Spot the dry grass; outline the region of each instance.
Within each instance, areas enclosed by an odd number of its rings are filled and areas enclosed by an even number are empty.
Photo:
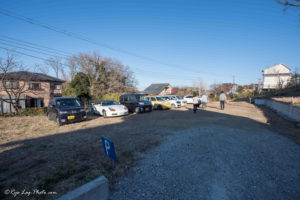
[[[299,108],[300,104],[300,97],[272,97],[271,99],[275,101],[283,102],[284,103],[293,104],[294,106],[298,106]]]
[[[136,160],[140,159],[138,152],[144,152],[154,146],[159,144],[166,136],[172,134],[172,131],[186,129],[193,126],[210,125],[219,125],[242,129],[249,129],[254,130],[258,127],[264,126],[269,127],[269,116],[266,115],[266,111],[262,110],[251,104],[240,102],[233,102],[226,105],[226,110],[220,111],[218,103],[210,103],[208,108],[204,111],[200,111],[196,114],[192,113],[191,107],[165,111],[157,111],[150,113],[114,118],[91,117],[88,121],[66,125],[59,127],[52,121],[48,121],[45,116],[29,117],[14,117],[0,118],[0,188],[14,188],[18,190],[38,188],[57,192],[59,195],[50,195],[42,197],[48,199],[54,199],[72,189],[89,181],[98,176],[103,175],[110,177],[110,164],[109,159],[104,156],[103,149],[101,142],[101,136],[106,136],[114,141],[119,161],[116,170],[116,176],[119,177],[125,174],[129,168],[135,164]],[[8,197],[1,192],[0,198]],[[37,199],[42,198],[39,195]]]

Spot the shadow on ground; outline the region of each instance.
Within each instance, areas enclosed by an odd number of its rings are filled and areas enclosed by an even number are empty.
[[[188,129],[193,126],[206,125],[215,125],[239,129],[257,131],[258,133],[262,129],[270,128],[269,125],[252,120],[248,118],[230,115],[204,110],[199,110],[195,115],[190,108],[185,110],[155,111],[151,113],[137,114],[130,115],[122,118],[123,122],[119,123],[89,128],[37,138],[17,141],[0,145],[0,149],[10,147],[9,149],[0,153],[0,183],[2,190],[7,189],[14,189],[18,191],[26,190],[31,191],[35,189],[57,192],[57,195],[35,196],[30,195],[30,199],[54,199],[70,190],[75,188],[101,175],[105,175],[109,178],[110,170],[109,160],[104,155],[103,149],[101,141],[101,136],[105,136],[114,141],[119,162],[117,165],[116,174],[117,178],[123,175],[134,165],[136,160],[140,159],[137,153],[144,152],[163,141],[165,137],[172,134],[172,131]],[[270,117],[271,126],[277,126],[272,121],[274,117],[264,110],[266,117]],[[10,195],[4,195],[1,190],[0,198],[15,199]],[[22,199],[27,199],[23,196],[18,196]],[[215,107],[211,108],[220,109]]]

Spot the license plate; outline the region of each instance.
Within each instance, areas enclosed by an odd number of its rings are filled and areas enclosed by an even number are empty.
[[[75,119],[75,116],[73,114],[72,116],[68,116],[67,118],[68,120]]]
[[[150,108],[145,108],[146,111],[150,110],[148,109]]]

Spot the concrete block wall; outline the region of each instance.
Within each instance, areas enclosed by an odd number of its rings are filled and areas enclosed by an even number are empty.
[[[266,99],[255,99],[254,103],[257,105],[264,105],[270,108],[275,111],[282,116],[288,119],[299,123],[300,121],[300,107],[293,106],[292,104],[288,104],[275,101]]]

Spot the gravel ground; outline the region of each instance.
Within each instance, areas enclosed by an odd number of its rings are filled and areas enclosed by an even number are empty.
[[[259,131],[244,130],[240,129],[221,126],[201,126],[179,131],[175,131],[160,145],[147,152],[137,166],[131,169],[127,176],[121,179],[115,186],[110,198],[111,200],[116,199],[193,199],[270,199],[274,200],[279,199],[291,200],[300,199],[300,147],[290,140],[263,128]]]

